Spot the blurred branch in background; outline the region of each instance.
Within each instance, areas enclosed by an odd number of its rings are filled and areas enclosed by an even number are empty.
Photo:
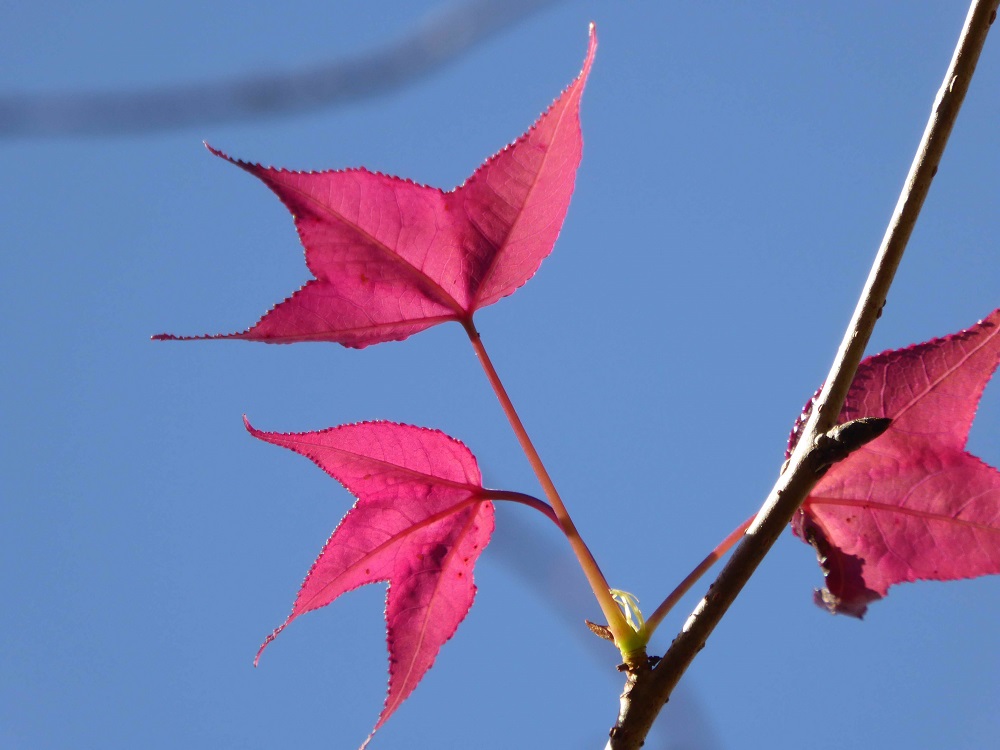
[[[293,72],[132,92],[95,92],[60,94],[21,94],[0,96],[0,138],[73,136],[77,135],[110,136],[153,132],[191,126],[300,113],[379,95],[405,85],[444,66],[490,36],[561,0],[475,0],[435,11],[404,36],[370,53]]]

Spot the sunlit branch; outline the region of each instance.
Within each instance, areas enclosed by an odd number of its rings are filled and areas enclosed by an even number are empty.
[[[835,424],[889,290],[893,278],[941,160],[946,145],[967,92],[989,30],[996,17],[999,0],[973,1],[898,201],[857,306],[816,404],[784,471],[737,548],[672,643],[666,654],[656,665],[629,671],[617,723],[611,730],[607,750],[637,750],[680,679],[766,555],[825,470],[829,458],[818,456],[817,443]]]

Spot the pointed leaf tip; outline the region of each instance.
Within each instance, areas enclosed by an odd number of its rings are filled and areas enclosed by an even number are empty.
[[[585,75],[588,74],[594,58],[598,44],[598,39],[595,22],[591,21],[588,27],[588,50],[584,65],[581,73]]]
[[[839,419],[842,424],[861,417],[892,418],[892,423],[884,433],[831,467],[811,493],[793,521],[793,532],[816,548],[826,579],[826,589],[817,593],[816,602],[833,613],[862,617],[870,603],[884,597],[891,585],[919,580],[950,580],[1000,573],[1000,472],[965,451],[968,434],[983,390],[1000,363],[1000,309],[967,330],[903,349],[884,352],[862,362]]]
[[[468,322],[477,310],[511,294],[530,279],[553,248],[567,212],[582,151],[578,108],[597,46],[596,26],[590,25],[588,51],[580,74],[528,131],[506,148],[486,161],[463,185],[449,192],[361,169],[318,172],[294,172],[236,160],[208,143],[203,144],[213,154],[236,165],[263,181],[292,213],[313,279],[242,333],[194,337],[162,335],[161,339],[228,338],[278,343],[329,341],[356,348],[402,338],[447,321]]]

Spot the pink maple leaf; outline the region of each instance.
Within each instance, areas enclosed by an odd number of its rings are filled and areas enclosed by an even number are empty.
[[[591,25],[589,48],[581,74],[523,136],[481,165],[463,185],[449,192],[361,169],[317,172],[295,172],[238,161],[209,146],[210,150],[261,179],[291,211],[303,245],[307,265],[315,278],[268,312],[256,325],[241,333],[189,337],[160,334],[153,339],[232,338],[269,342],[330,341],[357,348],[385,341],[398,340],[446,320],[470,324],[475,311],[511,294],[531,278],[553,247],[567,212],[582,151],[579,111],[580,101],[596,50],[596,33]]]
[[[489,541],[494,527],[494,504],[485,498],[476,459],[462,443],[438,431],[388,422],[371,422],[340,426],[321,431],[290,434],[258,431],[247,422],[247,429],[260,440],[283,446],[309,458],[358,498],[325,545],[301,587],[290,615],[265,641],[257,655],[296,617],[330,603],[342,594],[368,583],[389,581],[385,613],[389,659],[389,684],[385,705],[371,734],[381,727],[431,667],[442,645],[451,638],[471,607],[476,591],[473,579],[473,565]]]
[[[965,450],[968,435],[982,392],[1000,361],[1000,309],[971,328],[943,338],[870,357],[861,364],[838,421],[842,423],[860,417],[889,417],[894,421],[886,432],[829,469],[791,522],[795,534],[815,547],[826,577],[826,588],[816,594],[817,603],[833,612],[863,617],[869,603],[885,596],[890,585],[919,580],[950,580],[1000,573],[1000,473]],[[811,401],[790,437],[789,453],[811,407]]]

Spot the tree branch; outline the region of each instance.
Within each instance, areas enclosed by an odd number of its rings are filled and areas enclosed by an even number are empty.
[[[831,459],[824,455],[824,438],[835,425],[887,295],[896,270],[938,167],[946,144],[967,91],[991,24],[995,21],[999,0],[974,0],[899,199],[858,304],[821,393],[790,460],[739,546],[682,628],[662,660],[654,665],[629,671],[617,725],[611,730],[607,750],[634,750],[640,747],[660,710],[668,700],[673,689],[752,574],[819,479]]]

